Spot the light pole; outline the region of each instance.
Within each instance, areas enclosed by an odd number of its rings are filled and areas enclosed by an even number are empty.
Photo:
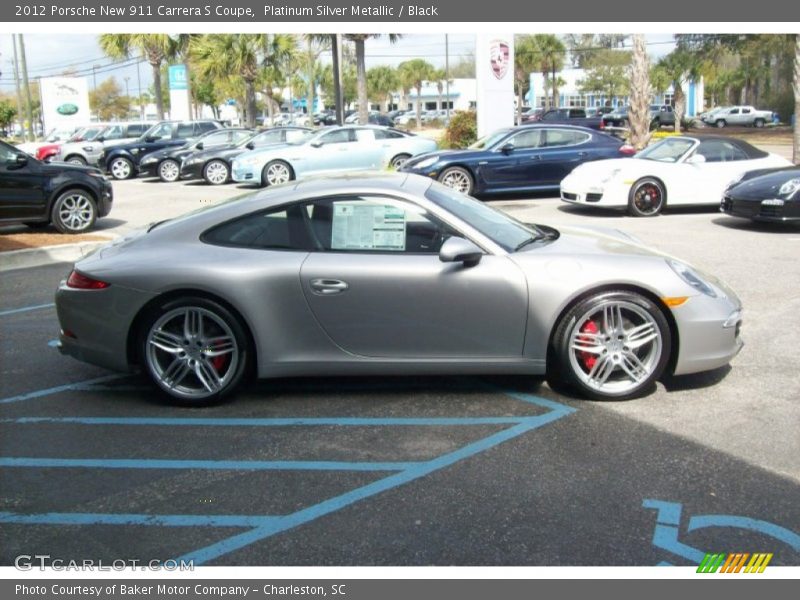
[[[96,64],[92,66],[93,82],[93,89],[95,90],[97,89],[96,76],[96,69],[100,68],[102,66],[100,65]]]
[[[129,115],[130,111],[130,106],[129,85],[129,81],[130,77],[125,75],[124,79],[125,85],[125,91],[127,106],[127,110],[126,119]]]

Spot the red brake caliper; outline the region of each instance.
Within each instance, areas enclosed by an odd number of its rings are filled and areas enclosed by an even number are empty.
[[[211,363],[212,365],[220,374],[227,361],[227,354],[222,354],[211,358]],[[216,346],[217,349],[223,345],[219,343]]]
[[[589,371],[591,371],[597,360],[597,355],[583,351],[579,351],[578,356],[585,368]],[[587,321],[585,325],[581,329],[581,333],[594,334],[599,333],[599,329],[597,325],[594,321]],[[587,336],[580,339],[584,342],[589,343],[593,340]]]

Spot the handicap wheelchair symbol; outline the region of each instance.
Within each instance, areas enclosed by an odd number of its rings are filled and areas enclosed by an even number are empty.
[[[657,510],[656,523],[652,542],[654,546],[667,551],[696,565],[704,559],[706,552],[685,543],[679,540],[682,504],[653,499],[646,499],[642,502],[644,508]],[[800,535],[788,529],[770,522],[736,515],[692,515],[686,528],[686,534],[694,531],[711,527],[743,529],[771,537],[787,545],[800,554]],[[658,566],[671,566],[671,562],[661,561]]]

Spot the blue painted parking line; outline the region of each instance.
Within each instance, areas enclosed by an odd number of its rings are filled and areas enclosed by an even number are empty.
[[[22,313],[37,310],[52,308],[56,305],[53,303],[46,303],[48,304],[33,305],[19,308],[0,311],[0,317]]]
[[[245,461],[223,460],[172,460],[150,459],[71,459],[15,457],[0,457],[0,467],[21,468],[92,468],[115,469],[168,469],[191,470],[304,470],[327,471],[401,471],[414,467],[419,463],[411,462],[357,462],[335,461]]]
[[[230,526],[247,530],[185,554],[178,559],[191,560],[199,566],[231,552],[308,523],[366,499],[414,481],[474,456],[573,413],[576,409],[537,396],[506,390],[497,390],[517,400],[547,411],[536,415],[503,417],[387,418],[274,418],[267,419],[206,418],[23,417],[1,420],[7,424],[56,424],[141,426],[146,425],[213,427],[338,426],[480,426],[493,425],[506,427],[452,451],[426,461],[406,462],[244,461],[197,461],[191,460],[6,458],[0,459],[0,466],[23,468],[72,467],[103,468],[169,468],[180,469],[203,468],[249,468],[258,465],[259,469],[277,468],[283,470],[340,470],[391,471],[390,475],[286,515],[134,515],[67,513],[21,514],[8,512],[0,513],[0,523],[101,525],[106,524],[131,524],[157,526]]]
[[[82,390],[89,389],[95,384],[102,383],[126,377],[126,375],[120,374],[112,374],[84,381],[57,386],[49,388],[38,390],[0,399],[0,404],[5,404],[12,403],[40,398],[68,391]]]

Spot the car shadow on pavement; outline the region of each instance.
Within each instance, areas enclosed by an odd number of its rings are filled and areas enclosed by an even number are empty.
[[[734,230],[754,232],[755,233],[780,234],[796,234],[800,233],[800,222],[760,222],[732,217],[725,216],[721,216],[712,220],[712,223]]]
[[[127,224],[127,221],[119,219],[105,217],[97,221],[94,227],[94,231],[100,232],[101,231],[113,229]]]
[[[733,369],[729,364],[725,366],[709,371],[694,374],[680,375],[666,375],[662,378],[662,382],[667,392],[674,392],[688,390],[698,390],[711,387],[720,383],[728,374]]]

